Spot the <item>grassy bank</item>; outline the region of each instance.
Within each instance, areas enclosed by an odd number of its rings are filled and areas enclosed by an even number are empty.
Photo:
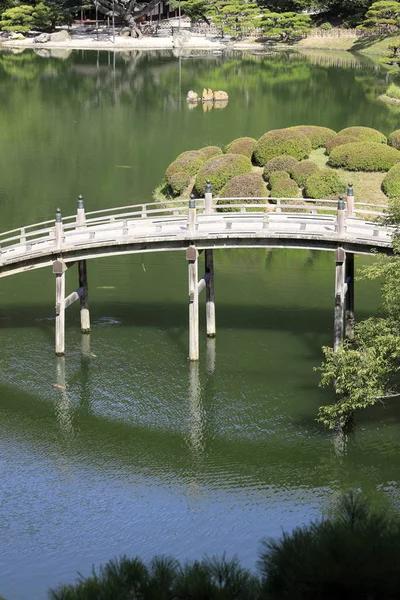
[[[400,35],[373,35],[363,37],[352,36],[338,37],[329,37],[311,36],[301,40],[295,45],[299,48],[308,49],[339,50],[345,50],[357,53],[374,55],[379,56],[385,56],[389,54],[389,44],[400,43]]]

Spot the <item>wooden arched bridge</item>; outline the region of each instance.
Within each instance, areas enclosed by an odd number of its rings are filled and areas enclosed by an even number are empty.
[[[77,214],[63,218],[58,208],[55,220],[30,225],[0,234],[0,277],[11,275],[51,265],[56,278],[56,355],[64,355],[65,309],[79,298],[81,310],[81,328],[83,333],[90,332],[86,259],[122,254],[181,250],[186,252],[189,272],[189,358],[196,361],[199,357],[199,311],[198,298],[201,291],[206,290],[207,337],[215,337],[215,316],[213,250],[219,248],[283,248],[301,248],[334,251],[336,268],[335,287],[335,322],[334,345],[337,350],[346,334],[350,334],[354,317],[354,254],[368,254],[373,251],[392,253],[392,230],[379,222],[384,207],[354,202],[353,191],[351,185],[346,196],[338,201],[324,200],[245,198],[213,198],[208,190],[205,199],[179,200],[106,209],[85,213],[82,196],[78,200]],[[65,298],[65,273],[76,261],[78,265],[79,288]],[[204,251],[205,257],[205,275],[198,280],[198,257]]]

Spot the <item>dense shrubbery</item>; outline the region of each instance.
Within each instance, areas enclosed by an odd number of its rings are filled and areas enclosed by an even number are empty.
[[[338,174],[326,168],[318,171],[313,174],[308,178],[305,189],[305,196],[314,199],[319,199],[328,198],[344,192],[346,191],[346,184],[341,179]]]
[[[387,145],[376,143],[369,143],[359,142],[340,146],[332,150],[329,158],[328,165],[335,168],[339,167],[353,171],[387,171],[393,166],[400,161],[400,151]]]
[[[342,130],[336,135],[341,136],[349,136],[357,138],[359,141],[381,143],[386,144],[387,141],[386,136],[377,130],[369,127],[355,126],[357,127],[349,127]]]
[[[271,191],[271,198],[295,198],[299,196],[299,189],[296,183],[291,179],[280,179],[272,186]]]
[[[181,172],[170,175],[169,180],[169,187],[173,196],[178,196],[184,192],[189,186],[191,180],[191,176],[186,173]]]
[[[337,135],[328,142],[327,141],[326,148],[326,154],[329,155],[333,149],[339,146],[350,143],[355,143],[359,142],[359,139],[354,136],[341,135]]]
[[[244,173],[246,174],[236,176],[227,182],[220,192],[220,197],[224,198],[237,197],[262,197],[267,198],[269,194],[267,190],[266,185],[259,173]]]
[[[312,149],[311,142],[304,134],[292,129],[281,129],[267,132],[258,141],[253,154],[253,158],[256,164],[263,166],[272,158],[283,155],[288,155],[300,160],[308,157]]]
[[[221,155],[222,153],[222,149],[218,146],[208,146],[203,148],[202,148],[198,151],[202,153],[203,153],[207,160],[215,156]]]
[[[169,166],[166,171],[165,178],[168,184],[170,184],[171,176],[180,173],[185,173],[189,175],[196,175],[199,171],[205,162],[206,158],[202,152],[198,151],[188,151],[180,154]]]
[[[290,169],[290,174],[292,177],[300,187],[304,187],[309,177],[314,173],[320,169],[315,163],[310,160],[306,160],[298,163]]]
[[[390,198],[400,198],[400,163],[394,166],[389,170],[382,183],[382,189],[385,194]]]
[[[289,172],[291,168],[292,168],[298,163],[297,159],[287,155],[281,155],[271,159],[265,164],[263,172],[263,176],[264,180],[269,181],[271,173],[278,171],[285,171]]]
[[[269,183],[270,187],[273,187],[278,181],[291,179],[290,178],[290,174],[286,171],[280,170],[282,171],[275,171],[269,175]]]
[[[302,133],[308,137],[311,142],[313,150],[321,147],[325,147],[328,141],[337,135],[335,131],[331,129],[325,127],[313,126],[296,126],[289,129]]]
[[[388,144],[398,150],[400,150],[400,130],[396,130],[389,135],[388,140]]]
[[[212,158],[205,163],[196,177],[195,186],[198,194],[202,197],[204,194],[205,186],[208,179],[211,182],[214,195],[218,195],[223,187],[229,180],[238,175],[251,172],[252,168],[250,160],[246,156],[235,154],[228,154]]]
[[[234,140],[224,148],[224,153],[237,154],[241,154],[251,159],[254,149],[257,143],[255,139],[248,137],[238,138],[238,139]]]

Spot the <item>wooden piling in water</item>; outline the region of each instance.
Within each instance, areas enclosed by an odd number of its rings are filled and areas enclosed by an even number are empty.
[[[189,360],[199,360],[199,313],[198,290],[198,258],[199,254],[195,246],[190,246],[186,251],[186,258],[188,262],[189,299]]]
[[[63,356],[65,352],[65,274],[64,265],[62,265],[61,261],[56,261],[53,264],[53,271],[56,275],[56,302],[55,337],[55,352],[57,356]],[[54,271],[56,263],[61,263],[61,272]]]
[[[354,287],[354,253],[346,253],[345,272],[346,290],[345,305],[345,334],[346,338],[352,339],[354,335],[355,307],[354,309],[354,296],[355,292]]]
[[[346,255],[345,250],[340,246],[335,252],[335,296],[334,319],[334,350],[335,352],[339,350],[343,343],[344,335],[344,317],[345,295],[345,271]]]
[[[80,310],[81,332],[84,334],[90,333],[90,316],[88,302],[88,292],[87,271],[86,260],[79,260],[78,263],[79,286],[82,290],[80,297]]]
[[[205,272],[208,276],[206,280],[206,327],[207,337],[212,338],[216,337],[215,307],[214,288],[214,277],[213,254],[213,250],[205,250]]]

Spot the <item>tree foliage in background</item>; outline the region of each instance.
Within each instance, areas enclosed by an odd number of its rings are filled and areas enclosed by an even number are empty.
[[[306,14],[300,14],[292,12],[276,13],[268,12],[263,15],[262,22],[262,26],[264,33],[268,36],[278,36],[280,40],[286,42],[294,38],[299,37],[305,33],[311,28],[312,24],[310,16]]]
[[[243,2],[243,0],[228,0],[228,1],[213,2],[212,10],[207,15],[210,20],[226,34],[233,36],[241,37],[244,29],[251,29],[259,26],[261,19],[261,12],[256,2]]]
[[[396,31],[400,26],[400,2],[389,0],[382,0],[372,4],[369,10],[368,10],[364,21],[360,27],[364,29],[377,28],[382,32],[389,33]]]
[[[123,23],[130,28],[133,36],[142,37],[142,34],[137,24],[139,20],[152,12],[152,10],[160,4],[161,0],[149,0],[145,2],[138,0],[97,0],[99,10],[106,15],[112,16],[113,12],[115,16]]]

